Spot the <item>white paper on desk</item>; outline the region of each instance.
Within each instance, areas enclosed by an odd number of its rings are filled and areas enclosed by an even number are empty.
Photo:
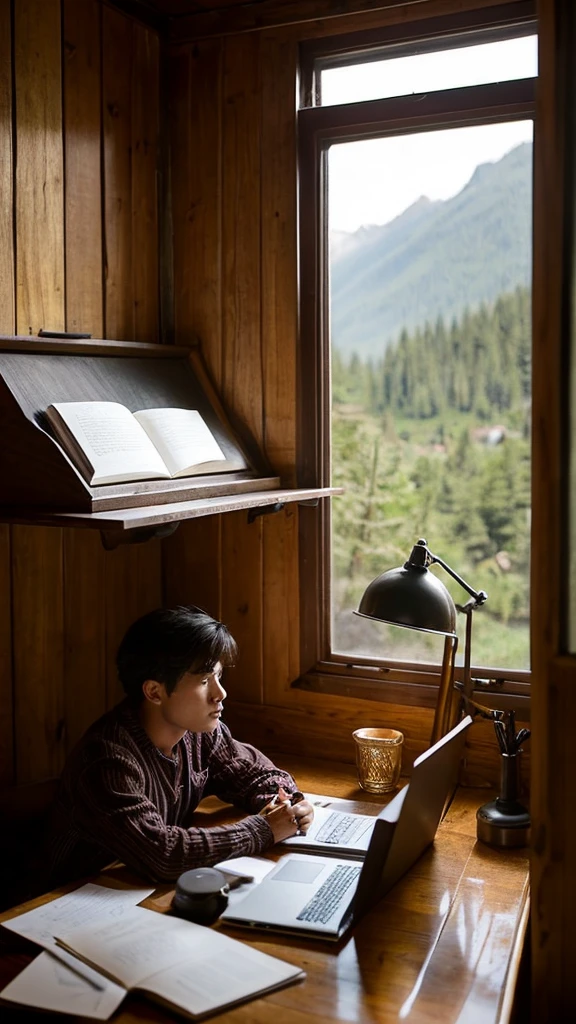
[[[118,889],[89,883],[76,890],[8,921],[2,925],[52,952],[54,956],[37,958],[20,973],[0,994],[4,998],[30,1005],[106,1019],[122,1001],[126,991],[80,962],[56,944],[55,932],[87,924],[87,920],[102,921],[119,919],[131,908],[153,893],[155,889]],[[58,1007],[51,1007],[43,1002],[32,1002],[26,995],[39,1000],[42,990],[39,982],[46,984],[47,990],[58,1003]],[[18,1000],[14,992],[20,992]]]
[[[245,856],[221,862],[214,866],[220,870],[232,872],[236,871],[253,876],[254,882],[245,882],[230,890],[228,897],[228,907],[234,907],[238,903],[276,867],[276,862],[268,859]]]
[[[337,803],[339,799],[346,799],[325,795],[306,792],[304,795],[306,800],[314,806],[327,807],[336,801]]]
[[[68,930],[85,925],[88,920],[97,916],[102,919],[122,917],[126,910],[134,906],[153,893],[155,889],[125,889],[111,888],[93,883],[89,883],[76,890],[34,909],[2,923],[4,927],[59,955],[62,951],[56,942],[54,937],[57,931]]]
[[[92,977],[100,987],[96,988],[61,961],[46,952],[42,952],[0,992],[1,999],[45,1010],[104,1020],[108,1019],[121,1003],[126,995],[126,990],[85,965],[81,965],[85,977]]]
[[[252,877],[255,883],[261,882],[266,875],[275,867],[275,862],[268,859],[246,856],[235,858],[231,858],[214,865],[215,868],[232,873],[238,872]]]

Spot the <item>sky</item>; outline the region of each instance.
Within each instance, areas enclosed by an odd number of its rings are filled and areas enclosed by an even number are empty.
[[[521,143],[532,140],[532,120],[445,130],[335,145],[329,151],[330,230],[353,232],[362,225],[387,223],[423,195],[431,199],[447,199],[461,191],[479,164],[497,160]],[[537,47],[535,35],[523,38],[330,70],[322,74],[322,104],[330,104],[401,95],[532,76],[537,74]]]

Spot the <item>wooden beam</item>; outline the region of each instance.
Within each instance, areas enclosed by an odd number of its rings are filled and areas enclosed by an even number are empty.
[[[169,23],[169,39],[176,44],[212,36],[232,35],[292,26],[306,26],[301,36],[313,36],[324,31],[323,25],[331,25],[331,31],[344,32],[362,28],[362,19],[369,17],[377,24],[400,20],[404,21],[445,14],[454,14],[455,0],[369,0],[290,0],[261,0],[257,3],[246,3],[170,18]],[[458,0],[458,12],[479,7],[479,0]],[[482,7],[498,6],[502,0],[483,0]]]

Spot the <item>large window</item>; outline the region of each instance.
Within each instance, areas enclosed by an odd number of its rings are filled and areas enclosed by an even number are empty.
[[[536,38],[529,5],[518,5],[514,25],[493,8],[490,24],[424,24],[383,43],[367,38],[304,54],[301,121],[302,427],[315,441],[315,461],[308,455],[301,466],[305,476],[345,487],[314,539],[321,556],[313,563],[322,596],[306,650],[316,650],[316,670],[366,678],[368,666],[379,665],[389,679],[430,682],[442,656],[442,638],[378,624],[352,615],[366,586],[378,573],[403,563],[419,536],[475,587],[489,591],[489,603],[474,617],[473,672],[497,687],[521,692],[529,677],[532,177],[534,83],[536,74]],[[459,603],[466,597],[441,569],[437,572]]]

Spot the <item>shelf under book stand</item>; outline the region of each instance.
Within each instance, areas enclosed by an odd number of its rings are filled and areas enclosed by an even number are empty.
[[[281,507],[291,501],[310,504],[339,490],[331,488],[285,489],[272,473],[247,432],[232,424],[215,391],[197,345],[192,348],[100,340],[53,340],[24,337],[0,337],[0,520],[4,522],[100,529],[106,547],[170,534],[181,520],[248,508],[251,516]],[[198,409],[226,456],[242,455],[248,465],[245,470],[166,480],[151,480],[90,487],[45,424],[45,411],[51,403],[69,401],[117,401],[133,412],[145,408],[170,407]]]

